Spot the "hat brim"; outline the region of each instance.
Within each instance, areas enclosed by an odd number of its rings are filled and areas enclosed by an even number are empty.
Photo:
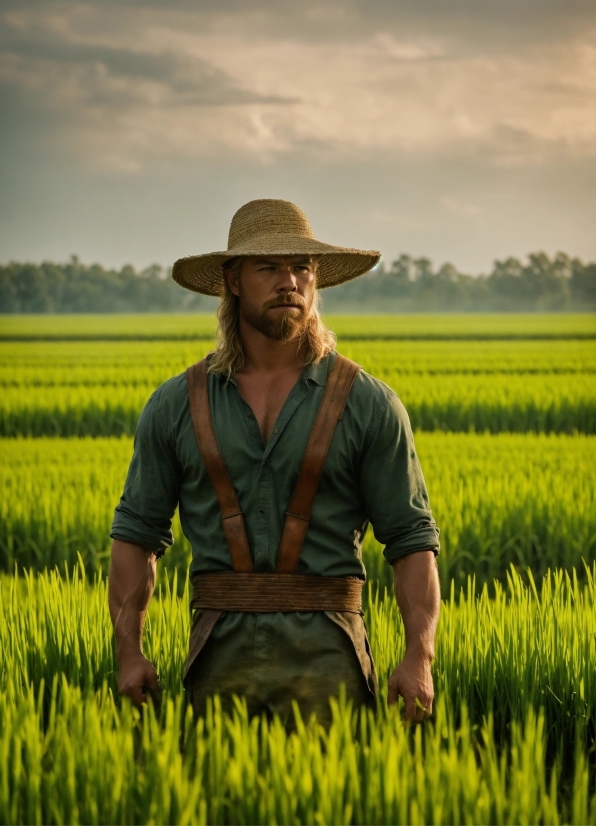
[[[318,259],[317,276],[317,288],[321,289],[338,285],[361,275],[373,268],[381,258],[379,251],[368,251],[335,246],[300,236],[276,234],[252,238],[249,244],[223,251],[183,258],[176,261],[173,267],[172,276],[176,282],[187,289],[207,295],[222,296],[224,283],[222,265],[232,257],[242,256],[316,255]]]

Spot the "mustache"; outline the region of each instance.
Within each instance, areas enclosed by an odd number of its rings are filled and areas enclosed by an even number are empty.
[[[302,297],[293,293],[289,293],[269,301],[265,305],[265,310],[273,307],[285,305],[294,306],[302,309],[306,309],[306,302]]]

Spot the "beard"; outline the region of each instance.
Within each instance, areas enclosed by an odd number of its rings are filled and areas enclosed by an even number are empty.
[[[293,293],[288,293],[268,302],[261,306],[256,305],[244,291],[240,288],[240,298],[239,310],[244,321],[270,339],[287,342],[300,340],[303,336],[308,324],[310,305],[300,296]],[[272,307],[287,304],[297,308],[297,310],[280,311],[269,315],[268,310]]]

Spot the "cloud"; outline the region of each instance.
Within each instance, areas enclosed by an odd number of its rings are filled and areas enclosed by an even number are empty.
[[[539,163],[552,152],[590,153],[593,142],[593,52],[586,27],[580,30],[578,22],[585,14],[583,2],[567,3],[567,20],[555,38],[551,19],[561,17],[561,3],[528,3],[521,8],[508,2],[395,3],[384,0],[306,3],[241,2],[140,4],[129,3],[56,3],[8,8],[4,16],[0,78],[8,90],[18,90],[35,107],[46,110],[56,145],[68,146],[93,166],[140,172],[147,164],[200,162],[210,157],[239,156],[266,164],[278,153],[354,155],[382,150],[399,153],[480,152],[496,164]],[[504,34],[503,8],[517,9],[515,26],[507,24],[514,41],[527,34],[522,48],[513,49]]]
[[[582,0],[258,0],[4,0],[0,10],[0,90],[3,127],[0,133],[0,241],[5,256],[83,254],[109,262],[161,260],[223,243],[229,215],[246,199],[271,196],[293,198],[313,215],[318,232],[333,242],[380,248],[390,257],[404,251],[450,260],[473,271],[494,258],[552,244],[589,256],[594,244],[594,9]]]
[[[50,28],[10,26],[10,14],[0,38],[4,83],[11,82],[31,91],[44,91],[46,106],[60,101],[60,84],[71,87],[71,94],[75,93],[79,105],[98,103],[119,105],[123,102],[152,104],[157,101],[166,106],[185,105],[207,105],[284,104],[294,102],[275,95],[262,95],[244,88],[227,74],[199,56],[172,52],[154,52],[70,39],[55,34]]]

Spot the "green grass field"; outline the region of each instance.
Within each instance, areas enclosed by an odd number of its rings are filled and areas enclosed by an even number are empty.
[[[204,356],[213,346],[212,341],[187,342],[157,341],[138,342],[90,341],[73,342],[65,341],[0,342],[0,387],[104,385],[157,385]],[[479,341],[471,345],[466,341],[357,341],[343,339],[338,343],[341,352],[358,362],[366,370],[376,375],[399,374],[596,374],[596,342],[559,340],[541,341]]]
[[[429,490],[433,512],[441,530],[442,551],[438,561],[446,594],[451,578],[462,583],[468,574],[474,574],[479,584],[504,576],[510,565],[532,569],[538,578],[549,568],[582,568],[582,560],[596,560],[596,491],[593,481],[596,458],[596,436],[472,435],[436,433],[418,433],[416,445]],[[20,568],[73,565],[80,554],[89,571],[107,570],[111,518],[122,489],[132,450],[130,438],[86,439],[18,439],[0,440],[0,569],[10,573],[16,563]],[[368,574],[387,583],[390,570],[369,528],[363,551]],[[162,564],[171,570],[188,564],[190,551],[176,518],[174,525],[175,543]]]
[[[339,335],[339,349],[396,390],[408,409],[443,548],[438,559],[444,597],[434,667],[437,701],[432,721],[411,731],[402,726],[399,708],[355,713],[339,699],[330,731],[300,719],[288,733],[276,721],[249,720],[241,703],[230,717],[215,703],[206,717],[195,725],[180,682],[189,627],[187,567],[190,550],[175,517],[175,544],[159,564],[159,592],[150,605],[144,652],[156,663],[165,691],[161,710],[139,713],[118,697],[116,667],[106,596],[110,520],[124,482],[136,420],[146,399],[158,385],[212,348],[213,316],[1,317],[0,327],[0,823],[237,823],[596,824],[596,315],[505,316],[338,316],[328,320]],[[362,549],[369,579],[365,597],[365,616],[384,698],[388,676],[404,648],[403,627],[388,587],[391,571],[370,528]]]
[[[550,374],[511,375],[495,374],[410,375],[386,374],[382,377],[397,393],[407,409],[414,430],[465,432],[498,432],[596,433],[596,376],[587,373],[558,375],[555,382]],[[35,386],[24,388],[4,388],[0,402],[0,436],[93,436],[132,435],[142,408],[153,391],[154,385],[115,385]]]
[[[596,341],[497,341],[473,343],[462,341],[344,341],[339,350],[393,388],[407,407],[414,430],[497,432],[596,433]],[[207,354],[213,342],[138,342],[89,341],[83,342],[0,342],[0,436],[103,436],[132,434],[141,409],[155,387]]]
[[[425,340],[533,338],[596,339],[596,319],[594,314],[556,314],[497,314],[399,315],[325,316],[326,323],[337,333],[339,339],[421,339]],[[159,340],[212,339],[216,325],[215,314],[141,315],[46,315],[0,316],[0,340],[84,340],[88,339],[107,340]]]
[[[184,660],[189,621],[186,592],[180,599],[168,591],[153,601],[146,633],[145,652],[156,664],[164,684],[165,700],[157,720],[150,711],[142,716],[115,700],[115,667],[104,580],[96,580],[92,589],[77,575],[67,580],[56,574],[2,582],[0,640],[0,739],[4,760],[0,761],[0,821],[7,823],[555,823],[594,823],[596,798],[592,793],[587,745],[593,741],[596,686],[596,593],[593,569],[585,587],[562,575],[547,578],[537,592],[513,575],[506,590],[499,588],[494,596],[453,595],[443,606],[435,666],[437,706],[433,721],[414,732],[404,730],[397,713],[382,704],[376,713],[353,714],[340,702],[330,733],[305,720],[289,735],[277,724],[248,720],[241,704],[230,719],[215,708],[197,728],[181,694],[179,675]],[[383,693],[389,673],[404,647],[401,623],[393,600],[371,593],[365,615]]]

